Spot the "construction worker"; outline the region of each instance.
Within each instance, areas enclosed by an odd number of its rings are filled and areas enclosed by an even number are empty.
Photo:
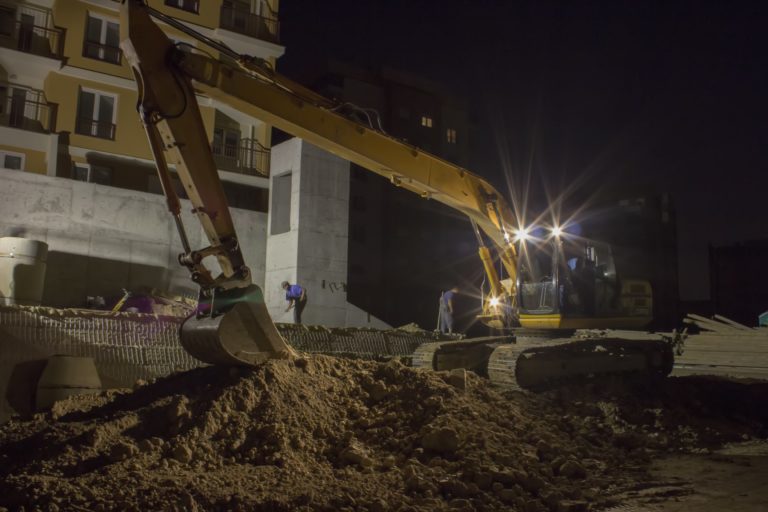
[[[283,281],[281,286],[286,293],[286,299],[289,304],[285,311],[288,312],[292,307],[294,311],[294,324],[301,324],[301,315],[307,303],[307,297],[306,290],[298,284],[291,285],[288,281]]]
[[[454,287],[449,290],[442,293],[440,298],[439,317],[439,332],[451,334],[453,330],[454,301],[453,300],[455,295],[459,293],[458,287]]]

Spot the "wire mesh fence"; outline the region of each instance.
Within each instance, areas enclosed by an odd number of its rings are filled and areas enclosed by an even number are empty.
[[[179,341],[179,328],[184,318],[137,313],[114,313],[101,311],[20,306],[1,306],[0,311],[0,397],[0,415],[9,408],[5,399],[7,383],[17,364],[41,359],[60,354],[93,358],[104,387],[130,387],[138,380],[148,380],[203,365],[185,352]],[[361,328],[333,328],[278,323],[278,329],[290,344],[299,351],[380,360],[396,357],[409,357],[419,345],[427,342],[456,338],[424,331],[380,330]]]

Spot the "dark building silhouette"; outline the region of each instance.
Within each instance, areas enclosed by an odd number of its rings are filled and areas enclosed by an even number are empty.
[[[709,250],[711,298],[714,312],[749,326],[757,325],[759,315],[768,310],[768,275],[765,271],[765,263],[768,259],[768,239],[743,242],[726,246],[715,247],[711,246]]]
[[[441,290],[470,283],[473,274],[481,271],[471,228],[465,217],[440,203],[423,199],[412,193],[395,187],[387,180],[352,164],[350,184],[348,298],[350,302],[396,327],[413,321],[430,330],[436,326],[438,302]],[[388,68],[372,71],[331,61],[326,71],[314,82],[314,89],[323,95],[345,104],[342,108],[345,113],[390,135],[461,166],[465,166],[468,159],[468,117],[465,105],[435,84],[421,78]],[[471,317],[472,303],[463,309],[467,318]],[[466,287],[472,292],[476,284]]]
[[[574,219],[581,227],[582,236],[610,244],[619,279],[640,279],[650,282],[653,294],[653,321],[649,328],[663,330],[681,327],[681,316],[679,294],[677,234],[676,210],[669,194],[657,192],[644,187],[636,188],[616,187],[604,189],[598,196],[588,196],[589,190],[582,191],[579,197],[573,197],[567,211],[578,211],[576,206],[582,204],[590,205]]]
[[[656,329],[671,329],[680,326],[677,236],[676,217],[674,206],[668,194],[646,194],[629,198],[623,198],[605,207],[602,211],[609,214],[602,226],[601,233],[607,243],[612,245],[617,268],[623,277],[644,279],[650,282],[653,293],[653,322],[650,327]]]

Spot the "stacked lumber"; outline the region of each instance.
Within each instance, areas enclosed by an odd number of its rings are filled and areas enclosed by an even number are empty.
[[[716,314],[712,319],[689,313],[683,322],[699,329],[699,334],[689,334],[685,341],[685,347],[682,355],[676,357],[675,366],[673,375],[685,375],[700,374],[747,378],[768,379],[768,328],[762,327],[752,328]]]

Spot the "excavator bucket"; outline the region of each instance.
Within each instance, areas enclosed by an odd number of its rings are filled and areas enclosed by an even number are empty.
[[[237,293],[236,297],[222,297],[215,299],[221,307],[210,307],[208,313],[203,316],[199,314],[191,316],[182,324],[180,336],[182,346],[192,356],[206,363],[225,365],[256,365],[270,359],[285,359],[296,355],[277,330],[268,312],[261,289],[255,285],[251,285],[243,292]]]

